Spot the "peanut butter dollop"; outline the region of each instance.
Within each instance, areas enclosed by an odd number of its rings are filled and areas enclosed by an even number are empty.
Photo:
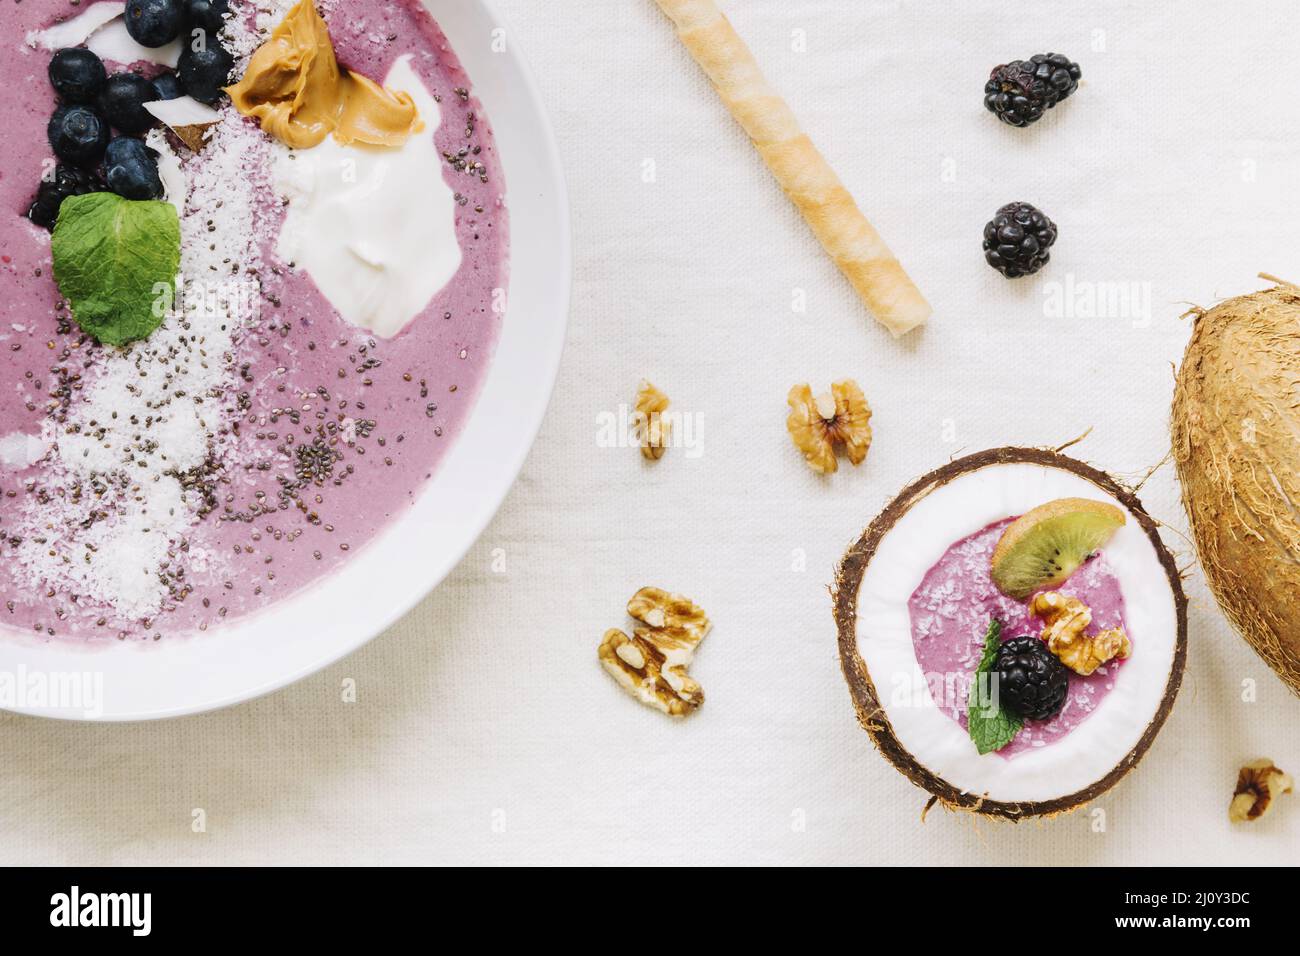
[[[412,99],[407,93],[390,91],[371,80],[338,66],[327,27],[310,0],[300,0],[255,52],[241,81],[226,90],[240,113],[257,118],[263,130],[293,148],[306,149],[317,145],[332,133],[341,144],[360,143],[398,147],[423,127]]]

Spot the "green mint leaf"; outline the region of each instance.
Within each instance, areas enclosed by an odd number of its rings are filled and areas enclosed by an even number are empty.
[[[105,191],[67,198],[62,202],[52,240],[53,272],[61,293],[71,304],[74,319],[82,329],[103,343],[119,346],[146,338],[160,325],[170,305],[180,257],[180,231],[176,207],[161,201],[131,201]]]
[[[1023,719],[1000,707],[994,708],[991,698],[991,684],[994,666],[1001,643],[1001,621],[992,617],[986,635],[981,660],[973,678],[968,700],[968,728],[971,737],[981,755],[1002,749],[1013,740],[1023,725]]]

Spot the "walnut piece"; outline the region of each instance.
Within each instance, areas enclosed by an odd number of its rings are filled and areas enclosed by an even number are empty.
[[[808,466],[819,473],[834,473],[837,469],[835,446],[841,445],[852,464],[856,466],[864,460],[871,444],[872,434],[869,423],[872,413],[861,389],[854,381],[847,379],[833,384],[830,392],[814,397],[808,384],[796,385],[789,391],[788,400],[791,410],[787,418],[787,429],[794,444],[804,456]]]
[[[215,123],[179,125],[170,128],[177,137],[187,148],[196,153],[201,152],[208,140],[208,131]]]
[[[1245,765],[1240,769],[1233,798],[1229,808],[1229,819],[1234,822],[1253,821],[1268,813],[1272,808],[1273,798],[1279,795],[1292,792],[1294,783],[1291,776],[1275,766],[1270,759],[1262,758]]]
[[[1031,613],[1043,619],[1045,624],[1041,635],[1052,652],[1070,669],[1083,676],[1090,675],[1100,666],[1115,658],[1124,659],[1131,654],[1131,642],[1122,629],[1107,629],[1091,635],[1085,633],[1092,620],[1091,610],[1077,598],[1050,591],[1038,593],[1031,601],[1029,609]]]
[[[618,683],[642,702],[672,716],[683,716],[701,705],[704,698],[702,688],[687,672],[698,645],[711,628],[711,623],[703,611],[688,599],[657,588],[646,587],[638,591],[627,604],[628,613],[645,626],[634,628],[632,637],[617,628],[606,631],[598,652],[602,664]]]
[[[642,455],[648,460],[659,460],[666,450],[671,423],[664,419],[663,415],[670,403],[669,397],[647,380],[642,379],[636,395],[634,410],[634,424]]]

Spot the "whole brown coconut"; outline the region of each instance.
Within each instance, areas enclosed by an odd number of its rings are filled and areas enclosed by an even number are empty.
[[[1285,283],[1269,290],[1230,299],[1207,311],[1195,310],[1195,326],[1178,375],[1172,409],[1172,444],[1184,501],[1207,582],[1231,622],[1292,690],[1300,694],[1300,288]]]
[[[1187,604],[1174,558],[1161,540],[1157,523],[1148,515],[1136,495],[1102,471],[1051,449],[1004,447],[979,452],[951,462],[911,483],[891,501],[849,548],[838,569],[833,600],[841,665],[859,722],[883,755],[904,775],[933,796],[927,808],[937,801],[952,810],[963,810],[1012,821],[1070,812],[1099,797],[1126,776],[1147,752],[1172,709],[1184,672],[1187,648]],[[1081,790],[1042,801],[1000,801],[960,789],[922,764],[900,741],[888,716],[886,699],[859,652],[857,641],[858,594],[866,571],[885,537],[911,508],[939,488],[986,467],[1021,463],[1066,470],[1085,479],[1112,497],[1133,518],[1154,549],[1174,600],[1176,632],[1170,671],[1154,713],[1137,742],[1103,777]]]

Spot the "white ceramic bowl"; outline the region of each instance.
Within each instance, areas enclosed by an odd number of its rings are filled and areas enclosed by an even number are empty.
[[[96,715],[79,705],[44,706],[0,701],[16,712],[67,719],[142,720],[190,714],[223,707],[281,688],[328,665],[360,647],[406,613],[450,572],[485,528],[517,477],[544,416],[558,370],[566,331],[571,273],[569,210],[558,152],[537,89],[514,41],[487,0],[424,0],[464,65],[494,129],[505,176],[511,235],[507,311],[500,340],[480,395],[465,428],[414,506],[334,575],[256,615],[208,633],[161,642],[101,642],[92,649],[68,642],[40,643],[25,635],[0,634],[0,680],[47,680],[84,675],[102,689],[102,714]]]

